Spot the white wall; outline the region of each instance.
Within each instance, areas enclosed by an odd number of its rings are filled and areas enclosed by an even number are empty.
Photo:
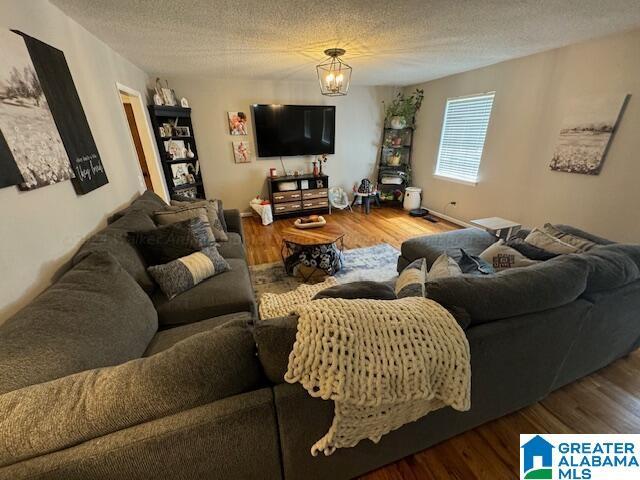
[[[254,129],[250,106],[255,103],[336,105],[336,144],[335,155],[330,156],[325,171],[330,177],[330,185],[339,185],[350,190],[353,184],[373,174],[380,142],[383,117],[382,100],[391,98],[397,90],[387,87],[352,87],[346,97],[325,97],[320,94],[317,82],[278,82],[266,80],[223,80],[199,77],[168,78],[169,83],[179,97],[187,97],[192,108],[192,118],[206,193],[208,197],[222,198],[225,207],[247,210],[249,200],[264,191],[266,178],[269,168],[274,167],[281,171],[282,167],[278,158],[261,159],[256,156]],[[234,137],[229,134],[227,123],[227,111],[244,111],[251,118],[247,137]],[[250,164],[234,164],[232,144],[233,139],[248,139],[254,158]],[[300,157],[283,157],[287,169],[311,172],[312,156]],[[309,73],[311,77],[316,76],[312,68]]]
[[[578,44],[440,79],[420,85],[425,91],[425,100],[418,116],[414,158],[414,183],[423,188],[423,203],[427,207],[463,220],[491,216],[500,216],[531,225],[539,225],[547,221],[554,223],[567,223],[619,241],[640,242],[640,223],[638,219],[640,194],[640,29],[635,31]],[[566,106],[573,96],[597,95],[612,93],[632,95],[599,177],[550,171],[548,165],[552,155]],[[477,186],[468,186],[433,178],[436,162],[446,98],[494,90],[496,94]],[[457,201],[457,207],[445,207],[451,201]]]
[[[67,262],[86,236],[103,225],[107,215],[130,200],[142,189],[139,178],[139,168],[124,118],[116,86],[117,81],[145,93],[148,79],[144,72],[114,52],[103,43],[45,0],[32,0],[20,2],[13,0],[0,0],[0,28],[18,29],[64,51],[85,112],[109,179],[109,184],[82,196],[76,194],[70,181],[26,192],[19,192],[16,187],[0,188],[0,322],[15,312],[46,287],[59,269]]]

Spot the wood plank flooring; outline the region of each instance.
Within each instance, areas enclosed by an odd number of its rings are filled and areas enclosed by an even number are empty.
[[[401,209],[387,208],[373,208],[369,215],[362,213],[359,207],[354,207],[354,213],[334,210],[331,215],[324,215],[328,225],[334,225],[343,229],[346,233],[344,243],[346,249],[350,249],[370,246],[381,243],[387,243],[399,249],[402,242],[407,239],[414,236],[439,233],[461,228],[445,221],[432,223],[424,219],[411,217]],[[293,226],[294,218],[281,219],[268,226],[263,226],[258,217],[254,216],[242,218],[245,231],[248,260],[250,265],[276,262],[281,260],[280,251],[282,240],[282,232],[287,228]]]
[[[603,369],[555,392],[541,402],[486,424],[425,450],[362,476],[360,480],[510,480],[518,478],[519,460],[519,433],[640,433],[640,350]],[[330,222],[343,227],[347,233],[345,248],[357,248],[385,242],[398,248],[403,241],[412,236],[437,233],[459,228],[445,222],[433,224],[425,220],[412,218],[399,210],[384,208],[372,210],[371,214],[337,212],[327,217]],[[280,231],[293,224],[293,220],[280,220],[268,227],[263,227],[257,218],[244,218],[249,260],[251,264],[277,262],[280,258]]]

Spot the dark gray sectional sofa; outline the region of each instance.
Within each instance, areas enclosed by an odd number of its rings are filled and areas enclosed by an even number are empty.
[[[333,415],[333,403],[310,397],[300,386],[282,382],[289,352],[295,340],[296,322],[293,318],[257,321],[238,211],[224,211],[233,241],[219,248],[233,269],[209,280],[169,302],[160,297],[146,273],[143,260],[125,239],[127,231],[149,228],[150,213],[162,206],[158,198],[148,192],[113,218],[111,224],[86,242],[63,277],[0,328],[0,479],[302,479],[349,478],[389,463],[495,418],[538,401],[557,388],[602,367],[638,347],[640,333],[640,247],[611,244],[582,255],[570,255],[522,270],[496,275],[482,286],[469,277],[429,285],[430,294],[454,301],[473,317],[467,335],[472,349],[472,409],[464,413],[441,409],[384,437],[377,446],[368,440],[330,456],[311,457],[309,447],[329,429]],[[440,252],[461,246],[477,254],[495,239],[477,230],[465,230],[409,241],[402,249],[401,265],[415,254],[433,261]]]

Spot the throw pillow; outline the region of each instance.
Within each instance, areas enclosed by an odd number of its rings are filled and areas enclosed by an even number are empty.
[[[184,208],[196,208],[201,207],[206,209],[208,219],[216,240],[221,242],[228,241],[228,237],[226,233],[226,223],[220,218],[224,219],[224,215],[219,206],[217,200],[205,200],[190,202],[186,202],[171,200],[171,210],[180,210]]]
[[[496,273],[491,264],[477,256],[469,255],[464,249],[460,249],[461,253],[461,257],[458,264],[462,272],[466,274],[484,275]]]
[[[528,258],[532,260],[544,261],[549,260],[559,255],[556,253],[550,252],[525,242],[523,238],[512,238],[505,244],[508,246],[516,250]]]
[[[176,195],[172,197],[171,205],[176,206],[186,206],[190,204],[195,203],[203,200],[199,199],[194,199],[184,196],[180,195]],[[228,232],[228,228],[226,224],[226,220],[224,214],[224,209],[222,200],[218,199],[208,200],[214,202],[216,206],[219,220],[225,232]]]
[[[395,293],[398,299],[409,297],[419,296],[424,297],[425,295],[425,287],[427,272],[426,260],[422,258],[412,262],[401,272],[396,282],[395,289]]]
[[[505,244],[504,240],[501,239],[485,250],[480,255],[480,257],[492,265],[495,271],[498,271],[510,268],[516,268],[529,266],[538,263],[538,261],[529,259],[518,251]]]
[[[179,294],[192,288],[206,279],[216,275],[230,270],[230,267],[226,260],[220,255],[215,246],[205,248],[199,252],[194,253],[177,259],[163,265],[149,266],[148,271],[158,284],[169,300]]]
[[[207,209],[203,207],[169,207],[169,210],[155,212],[154,217],[155,220],[158,225],[167,225],[194,218],[200,219],[206,224],[208,233],[209,241],[211,244],[215,243],[215,236],[212,229],[207,212]]]
[[[458,276],[462,274],[460,267],[454,259],[446,254],[442,254],[434,261],[427,274],[427,281],[431,281],[442,278]]]
[[[341,285],[337,285],[323,290],[315,295],[314,300],[326,298],[361,299],[394,300],[397,298],[393,289],[389,286],[383,283],[371,281],[359,281]]]
[[[560,254],[576,253],[578,250],[577,248],[537,228],[534,228],[525,239],[525,242],[529,243],[529,244],[553,253]]]
[[[164,264],[173,260],[193,253],[211,245],[210,236],[210,231],[208,224],[197,218],[193,218],[184,221],[144,231],[128,233],[129,239],[139,250],[148,265]]]
[[[596,243],[586,239],[573,234],[567,233],[547,222],[543,227],[543,231],[548,234],[564,242],[577,248],[578,252],[583,252],[587,251],[596,246]]]

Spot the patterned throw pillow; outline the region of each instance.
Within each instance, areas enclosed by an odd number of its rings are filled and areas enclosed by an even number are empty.
[[[197,218],[193,218],[180,222],[163,226],[150,230],[128,233],[129,240],[137,247],[148,265],[163,264],[211,246],[209,223]]]
[[[480,257],[492,265],[495,271],[498,271],[511,268],[525,267],[538,263],[538,261],[529,259],[518,251],[505,244],[504,240],[502,239],[490,246],[481,253]]]
[[[164,294],[170,299],[192,288],[206,279],[231,269],[226,260],[220,255],[215,246],[205,248],[198,252],[177,259],[163,265],[150,266],[148,270],[151,275],[159,285]]]
[[[425,297],[425,285],[427,277],[426,259],[422,258],[411,262],[400,274],[395,285],[395,293],[398,299],[409,297]]]
[[[171,203],[170,211],[177,212],[190,211],[193,209],[204,208],[208,220],[216,241],[223,242],[229,241],[224,227],[220,220],[219,215],[218,205],[216,201],[212,201],[206,200],[188,203],[172,200]],[[165,218],[167,217],[161,213],[160,217],[164,216]]]
[[[215,237],[209,219],[206,208],[202,207],[169,207],[170,210],[154,212],[154,221],[159,225],[167,225],[193,218],[197,218],[203,221],[207,226],[209,231],[210,243],[215,243]]]
[[[554,226],[549,223],[545,223],[542,230],[546,233],[563,242],[573,246],[577,248],[578,252],[583,252],[587,251],[596,246],[596,243],[573,234],[567,233]]]
[[[228,229],[224,215],[224,211],[223,202],[219,199],[214,199],[212,200],[205,200],[204,202],[209,202],[215,205],[217,211],[217,215],[221,225],[224,232],[228,232]],[[191,204],[203,202],[204,201],[200,199],[191,199],[187,197],[178,195],[173,197],[171,201],[171,206],[178,206],[182,207],[191,205]]]
[[[462,272],[466,274],[484,275],[496,273],[495,272],[494,268],[485,260],[477,256],[469,255],[464,249],[460,249],[462,255],[458,263]]]
[[[451,257],[446,254],[443,254],[436,258],[427,274],[427,281],[433,281],[442,278],[456,277],[462,275],[462,272],[457,262]]]
[[[563,241],[535,227],[525,238],[525,242],[537,247],[553,253],[560,254],[577,253],[578,248]]]

